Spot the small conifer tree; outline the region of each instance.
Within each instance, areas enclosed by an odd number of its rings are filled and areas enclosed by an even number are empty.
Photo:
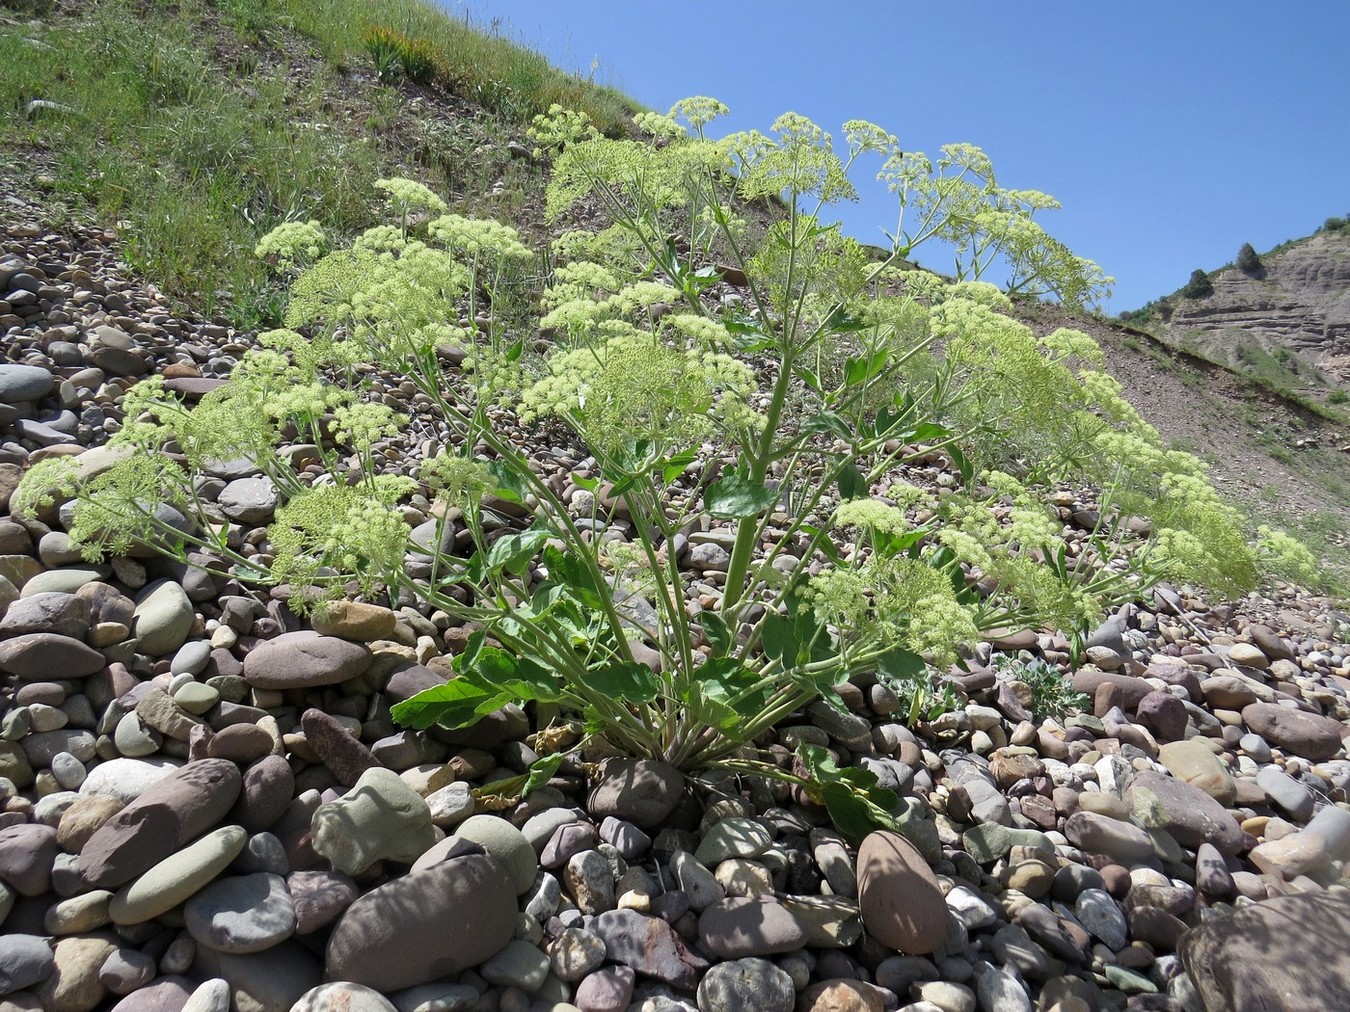
[[[1258,255],[1250,243],[1244,243],[1238,253],[1236,263],[1239,270],[1249,274],[1256,273],[1262,269],[1263,265]]]

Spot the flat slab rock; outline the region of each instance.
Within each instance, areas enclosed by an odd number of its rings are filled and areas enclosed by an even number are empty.
[[[1312,1010],[1350,1009],[1350,894],[1343,892],[1320,892],[1276,897],[1209,920],[1185,935],[1178,950],[1207,1012],[1308,1012]]]

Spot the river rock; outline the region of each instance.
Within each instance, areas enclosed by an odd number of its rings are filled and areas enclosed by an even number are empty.
[[[934,874],[916,848],[897,832],[877,831],[868,835],[859,848],[857,859],[858,902],[863,924],[869,934],[883,945],[911,955],[921,955],[933,952],[943,944],[947,937],[950,918],[949,911]]]
[[[47,939],[33,935],[11,934],[0,935],[0,996],[37,984],[44,980],[53,972],[55,964],[52,949]]]
[[[516,894],[524,894],[533,884],[540,865],[534,849],[522,832],[505,819],[492,815],[484,814],[470,817],[456,827],[455,836],[479,845],[500,864],[510,879]]]
[[[359,642],[368,642],[387,639],[393,635],[399,616],[389,608],[367,603],[340,599],[326,604],[311,616],[311,624],[314,630],[322,634]]]
[[[592,817],[598,820],[608,817],[629,821],[643,829],[658,827],[678,804],[684,788],[684,778],[676,768],[662,761],[624,758],[613,758],[607,761],[590,795],[588,807]]]
[[[681,989],[692,991],[709,965],[708,961],[688,949],[670,926],[662,920],[628,908],[604,912],[596,917],[592,928],[605,942],[608,959]]]
[[[1265,1012],[1302,1012],[1313,1009],[1350,1009],[1350,961],[1344,956],[1350,935],[1350,893],[1318,892],[1274,897],[1206,920],[1183,937],[1178,952],[1206,1010],[1261,1010]]]
[[[295,932],[297,921],[295,910],[284,879],[275,874],[257,873],[223,878],[210,884],[188,900],[184,908],[184,918],[187,929],[198,942],[220,951],[235,953],[251,953],[274,947]]]
[[[699,917],[698,926],[699,940],[704,951],[723,959],[736,959],[753,956],[762,956],[795,951],[804,947],[807,940],[807,929],[785,906],[770,896],[727,898],[712,904]]]
[[[1124,797],[1134,816],[1147,828],[1167,830],[1177,842],[1188,848],[1196,848],[1207,841],[1227,855],[1235,854],[1243,847],[1243,830],[1218,801],[1207,793],[1187,782],[1152,771],[1142,771],[1132,775]]]
[[[191,763],[157,781],[99,828],[80,851],[80,870],[87,881],[94,887],[115,888],[142,873],[209,827],[217,824],[236,802],[242,781],[237,766],[226,760],[208,759]]]
[[[797,997],[791,976],[783,970],[767,960],[756,958],[745,958],[713,965],[704,976],[697,989],[697,1003],[701,1012],[792,1012]]]
[[[1333,719],[1273,703],[1254,703],[1242,708],[1242,718],[1249,728],[1267,741],[1294,755],[1315,761],[1328,760],[1341,749],[1343,724]]]
[[[28,823],[0,827],[0,880],[9,885],[21,896],[32,897],[45,893],[50,886],[52,866],[58,852],[57,831],[51,826]]]
[[[108,909],[114,922],[121,925],[135,925],[159,916],[195,894],[224,870],[244,848],[248,836],[240,826],[226,826],[215,830],[159,862],[115,895]]]
[[[92,1012],[107,993],[99,977],[99,970],[105,959],[117,948],[109,935],[86,935],[58,939],[54,946],[54,972],[34,989],[43,1012]]]
[[[403,876],[374,889],[357,899],[342,915],[331,934],[326,952],[326,970],[330,978],[356,982],[383,992],[412,987],[475,967],[505,947],[514,934],[517,913],[515,890],[502,867],[488,855],[467,855]]]
[[[173,580],[163,579],[149,584],[137,595],[133,629],[138,641],[138,651],[159,658],[174,653],[183,645],[193,625],[194,611],[192,603],[180,584]]]
[[[394,772],[383,768],[371,768],[361,775],[353,788],[337,800],[320,806],[312,816],[311,834],[315,851],[329,860],[333,867],[348,874],[359,874],[377,861],[386,859],[410,864],[437,840],[428,804]]]
[[[306,992],[291,1007],[290,1012],[398,1012],[396,1006],[374,989],[348,981],[339,981],[321,985]]]
[[[37,632],[17,636],[0,642],[0,669],[14,675],[21,681],[31,682],[86,677],[103,669],[107,662],[103,655],[79,640],[53,632]]]
[[[363,673],[370,666],[371,654],[364,645],[306,630],[283,634],[260,644],[244,658],[243,675],[250,685],[264,689],[286,689],[340,684]]]

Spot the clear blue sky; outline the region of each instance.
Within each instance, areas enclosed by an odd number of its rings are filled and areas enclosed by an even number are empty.
[[[1244,0],[1143,0],[1114,4],[1059,0],[1014,3],[1008,0],[765,2],[690,0],[439,0],[452,13],[525,43],[564,69],[589,75],[664,113],[677,99],[696,94],[718,97],[732,109],[724,129],[767,128],[787,109],[808,116],[836,136],[847,118],[868,118],[896,134],[905,148],[935,155],[940,144],[966,140],[990,154],[1001,185],[1047,191],[1064,205],[1041,219],[1049,231],[1118,279],[1109,311],[1127,310],[1181,286],[1195,267],[1211,269],[1233,259],[1244,241],[1262,251],[1288,238],[1311,233],[1327,216],[1350,214],[1350,4],[1344,0],[1300,0],[1280,5]],[[879,228],[894,225],[894,200],[878,187],[839,211],[848,231],[864,241],[884,242]],[[920,248],[918,259],[941,270],[944,260]]]

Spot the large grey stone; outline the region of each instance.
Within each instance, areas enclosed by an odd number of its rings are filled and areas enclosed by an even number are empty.
[[[280,635],[260,644],[245,657],[243,668],[244,678],[255,688],[272,689],[300,688],[339,684],[365,672],[371,662],[371,652],[363,645],[305,630]]]
[[[514,887],[499,864],[488,855],[469,855],[445,861],[379,886],[357,899],[342,915],[330,935],[326,955],[326,972],[331,979],[353,981],[385,993],[416,986],[478,966],[506,946],[514,934],[517,912]]]
[[[1350,893],[1317,892],[1280,896],[1205,920],[1182,939],[1178,951],[1207,1012],[1300,1012],[1350,1008]]]

